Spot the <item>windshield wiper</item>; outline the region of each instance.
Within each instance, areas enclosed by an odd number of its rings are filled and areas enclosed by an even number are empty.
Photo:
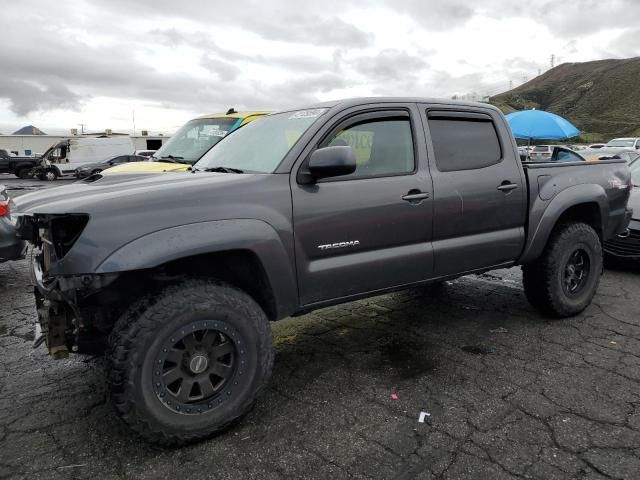
[[[183,163],[185,162],[180,162],[177,160],[184,160],[184,157],[180,156],[167,155],[160,158],[159,162],[172,163]]]
[[[245,172],[244,171],[240,169],[229,167],[221,166],[217,166],[215,167],[211,167],[203,169],[193,169],[196,171],[212,172],[231,173],[236,173],[240,174]]]

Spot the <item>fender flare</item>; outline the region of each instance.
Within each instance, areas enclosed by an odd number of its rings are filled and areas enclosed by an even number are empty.
[[[264,221],[253,219],[238,219],[236,220],[220,220],[187,224],[153,232],[138,238],[122,246],[111,253],[99,263],[95,271],[99,274],[124,272],[152,268],[174,260],[204,254],[235,250],[247,250],[255,254],[264,269],[272,290],[279,319],[296,311],[298,300],[297,285],[294,269],[295,261],[286,253],[293,250],[293,244],[286,248],[282,239],[273,227]]]
[[[607,195],[603,187],[596,184],[582,184],[566,188],[550,200],[545,208],[540,209],[545,202],[537,195],[534,203],[530,208],[530,214],[526,247],[518,262],[522,264],[533,261],[540,256],[550,236],[560,217],[569,209],[581,204],[596,203],[599,208],[601,224],[601,232],[606,232],[606,226],[609,216],[609,203]]]

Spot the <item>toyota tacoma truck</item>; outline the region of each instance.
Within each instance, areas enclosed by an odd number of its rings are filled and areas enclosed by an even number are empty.
[[[228,136],[196,163],[191,174],[97,175],[68,186],[16,198],[19,233],[34,246],[32,270],[39,336],[55,359],[74,353],[107,352],[110,396],[118,414],[135,431],[151,442],[166,445],[184,444],[223,431],[247,413],[267,383],[272,370],[273,356],[269,322],[339,303],[499,268],[521,265],[525,294],[532,305],[546,316],[565,317],[578,314],[589,305],[597,289],[603,266],[602,243],[625,231],[631,214],[627,207],[631,184],[628,167],[622,160],[523,163],[503,114],[491,105],[417,98],[370,98],[334,102],[270,114]]]

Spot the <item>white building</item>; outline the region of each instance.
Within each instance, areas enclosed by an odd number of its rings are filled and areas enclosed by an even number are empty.
[[[113,134],[108,130],[105,132],[83,135],[0,135],[0,148],[12,152],[16,152],[20,156],[30,156],[44,153],[48,148],[62,140],[81,137],[93,137],[123,135],[124,134]],[[144,135],[129,135],[134,145],[135,150],[157,150],[171,137],[160,135],[152,136],[143,131]]]

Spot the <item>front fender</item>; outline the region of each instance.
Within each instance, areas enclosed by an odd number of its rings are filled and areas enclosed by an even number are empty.
[[[250,219],[222,220],[189,224],[170,228],[154,232],[139,238],[125,245],[113,252],[98,265],[95,273],[107,273],[122,272],[152,268],[171,261],[191,256],[228,250],[247,250],[253,252],[262,263],[272,288],[278,310],[286,315],[295,311],[297,304],[297,286],[293,266],[293,261],[289,256],[281,238],[272,226],[260,220]]]
[[[543,200],[537,195],[530,209],[526,247],[518,263],[526,263],[537,259],[541,254],[548,241],[550,235],[562,214],[572,207],[587,203],[596,203],[599,207],[601,223],[601,231],[606,233],[606,226],[609,215],[609,200],[603,187],[596,184],[582,184],[566,188],[549,201]]]

